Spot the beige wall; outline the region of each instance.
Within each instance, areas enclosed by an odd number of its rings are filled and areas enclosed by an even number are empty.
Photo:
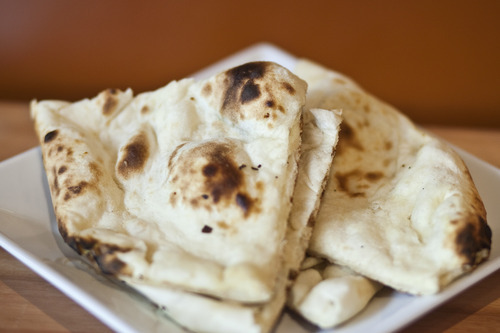
[[[0,0],[0,99],[37,99],[53,98],[74,100],[94,95],[100,90],[110,87],[124,88],[131,87],[137,92],[156,88],[173,79],[179,79],[219,59],[254,43],[264,41],[271,42],[299,56],[311,58],[352,77],[368,90],[399,108],[419,123],[500,127],[500,1],[314,1],[278,1],[264,0],[242,1],[180,1],[28,1]]]

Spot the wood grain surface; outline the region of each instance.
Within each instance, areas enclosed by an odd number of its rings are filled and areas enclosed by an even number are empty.
[[[0,332],[106,332],[110,330],[82,308],[10,255],[4,249],[0,249]],[[477,332],[500,332],[500,270],[490,276],[402,330],[402,332],[458,332],[462,333]],[[0,102],[0,162],[37,145],[37,141],[29,118],[28,103]],[[489,130],[468,128],[424,126],[425,128],[495,166],[500,168],[500,130]]]

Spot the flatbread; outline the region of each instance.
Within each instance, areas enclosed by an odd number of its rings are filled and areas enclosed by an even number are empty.
[[[347,267],[337,265],[316,257],[308,256],[302,264],[301,270],[290,291],[287,303],[289,307],[312,323],[323,329],[334,327],[348,320],[363,310],[375,294],[381,289],[383,285],[358,274]]]
[[[418,295],[436,293],[460,275],[470,271],[480,263],[488,258],[491,245],[491,230],[487,224],[485,209],[465,164],[451,148],[440,140],[419,129],[406,117],[393,108],[365,92],[349,78],[306,60],[300,60],[294,72],[309,84],[306,107],[333,108],[343,109],[343,120],[338,147],[309,247],[310,255],[326,258],[333,263],[348,267],[356,272],[400,291]]]
[[[339,111],[314,109],[304,111],[304,125],[302,133],[302,152],[300,160],[297,181],[294,189],[292,210],[289,219],[283,250],[284,261],[281,267],[280,278],[276,286],[274,297],[267,303],[260,305],[248,305],[211,298],[201,295],[170,288],[151,286],[134,282],[130,284],[159,306],[171,318],[183,326],[195,332],[237,333],[266,332],[270,331],[275,324],[285,304],[287,291],[298,272],[305,253],[312,230],[313,222],[315,218],[330,168],[335,148],[337,144],[339,128],[342,119]]]
[[[40,142],[56,217],[61,235],[72,248],[95,263],[101,271],[123,280],[133,281],[152,286],[168,286],[224,299],[247,303],[268,302],[273,296],[283,260],[282,245],[285,236],[299,160],[301,119],[307,85],[303,81],[281,66],[268,62],[255,62],[239,66],[202,81],[187,79],[173,82],[155,91],[133,96],[132,91],[106,90],[94,98],[72,103],[57,101],[31,102],[31,113]]]

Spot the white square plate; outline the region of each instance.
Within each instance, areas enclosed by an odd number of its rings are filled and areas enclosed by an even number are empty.
[[[89,267],[64,243],[57,230],[44,169],[39,148],[34,148],[22,154],[0,163],[0,245],[14,256],[86,309],[112,329],[121,332],[183,332],[183,330],[158,313],[154,306],[133,292],[126,292],[120,287],[97,274]],[[500,268],[500,250],[497,246],[500,242],[500,207],[496,202],[500,196],[500,170],[457,148],[457,150],[468,166],[483,200],[488,214],[488,222],[493,232],[493,246],[489,260],[481,265],[473,272],[457,280],[438,295],[421,297],[414,297],[398,293],[386,288],[379,292],[363,312],[331,332],[384,332],[398,330]],[[202,78],[248,61],[267,60],[276,62],[290,69],[294,67],[296,61],[295,57],[269,44],[258,44],[229,57],[195,74],[194,77]],[[315,329],[285,311],[275,332],[313,332]]]

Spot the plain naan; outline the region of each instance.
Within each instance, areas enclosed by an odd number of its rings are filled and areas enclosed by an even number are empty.
[[[153,286],[165,285],[222,298],[251,303],[267,302],[273,295],[283,259],[281,249],[286,232],[299,158],[302,109],[305,102],[306,83],[284,68],[271,62],[254,62],[235,67],[206,80],[198,81],[187,79],[173,82],[155,91],[133,96],[131,91],[106,90],[94,98],[72,103],[57,101],[32,102],[31,112],[40,141],[55,212],[61,234],[70,246],[96,263],[104,273]]]
[[[343,119],[338,147],[308,250],[313,255],[326,258],[333,263],[348,267],[356,272],[400,291],[415,294],[434,294],[456,278],[469,271],[488,258],[491,245],[491,231],[486,221],[486,211],[467,168],[460,158],[447,144],[417,128],[407,117],[364,91],[350,79],[306,60],[301,60],[294,71],[309,84],[306,107],[333,108],[342,109]]]
[[[274,295],[270,301],[259,305],[248,305],[214,298],[170,288],[152,286],[135,282],[129,283],[136,289],[145,295],[165,311],[167,315],[184,327],[197,332],[232,333],[269,332],[275,324],[281,313],[286,300],[286,293],[290,287],[291,279],[296,277],[311,235],[314,221],[330,168],[338,138],[339,126],[342,120],[339,112],[327,110],[313,109],[304,111],[303,118],[304,124],[302,134],[302,151],[299,165],[297,181],[294,189],[292,210],[289,218],[287,231],[283,246],[283,256],[284,260],[280,268],[279,280],[276,285]]]

